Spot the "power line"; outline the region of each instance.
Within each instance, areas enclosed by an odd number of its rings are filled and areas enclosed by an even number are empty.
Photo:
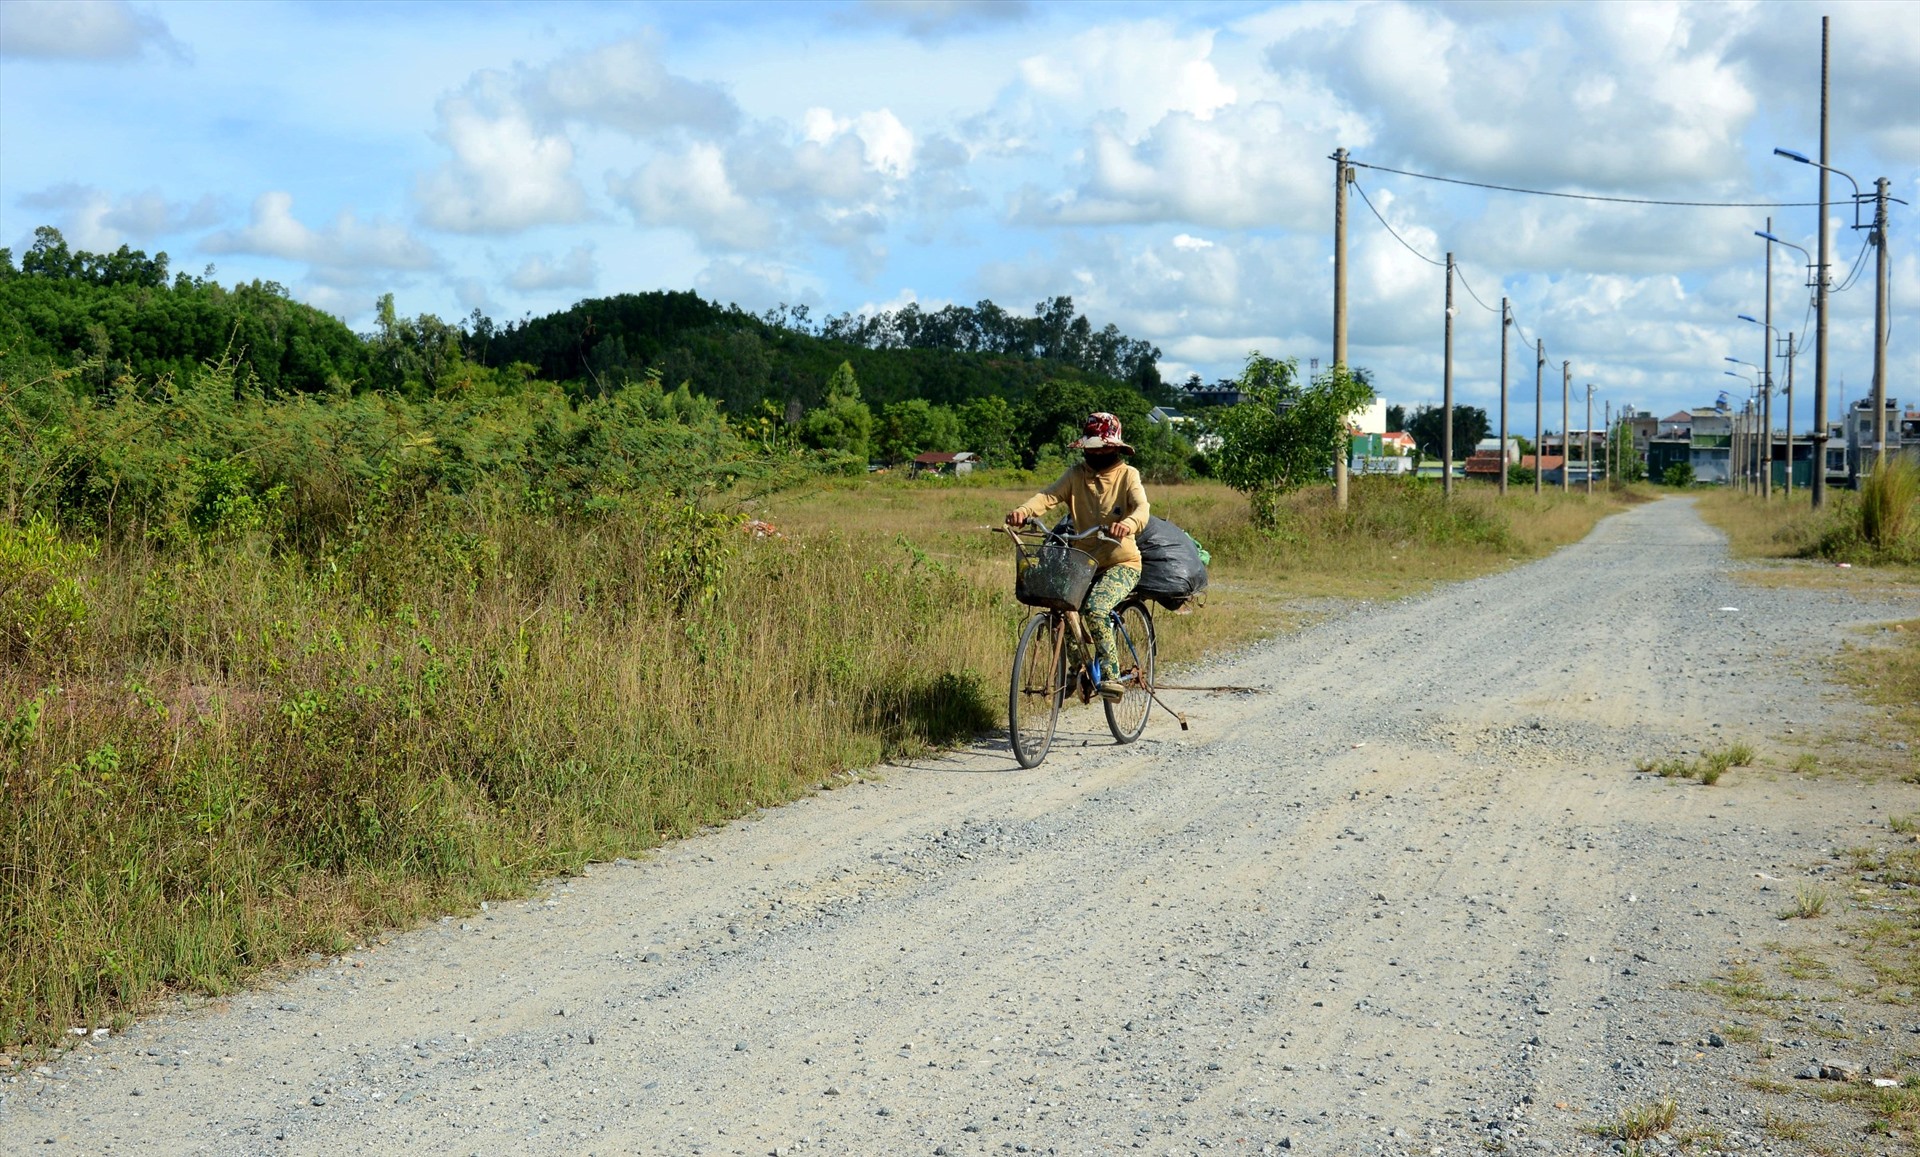
[[[1347,164],[1382,172],[1439,182],[1506,192],[1567,199],[1614,203],[1679,207],[1754,208],[1817,207],[1819,202],[1778,203],[1764,202],[1716,202],[1667,200],[1559,192],[1493,184],[1396,169],[1355,161],[1349,158]]]
[[[1830,291],[1837,294],[1845,291],[1851,287],[1857,278],[1862,267],[1865,254],[1871,246],[1871,240],[1864,241],[1849,273],[1840,286]]]
[[[1423,254],[1398,234],[1374,205],[1356,179],[1352,184],[1374,216],[1395,239],[1412,254],[1424,261],[1435,266],[1444,267],[1444,262],[1438,261]]]
[[[1350,181],[1369,209],[1390,235],[1411,253],[1422,260],[1438,267],[1444,267],[1445,263],[1426,256],[1397,233],[1367,196],[1364,189],[1357,180]],[[1454,262],[1454,272],[1471,298],[1484,309],[1498,314],[1499,309],[1486,304],[1468,284],[1459,263]],[[1516,329],[1520,329],[1517,317],[1514,322]],[[1520,330],[1524,340],[1524,330]]]
[[[1454,267],[1456,276],[1466,290],[1469,296],[1484,309],[1490,312],[1499,313],[1498,309],[1488,305],[1478,297],[1467,283],[1459,263],[1455,262]]]

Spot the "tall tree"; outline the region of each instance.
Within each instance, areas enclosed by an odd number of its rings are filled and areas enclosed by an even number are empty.
[[[812,447],[845,455],[844,467],[849,473],[863,470],[869,458],[873,421],[869,408],[860,400],[859,388],[851,363],[843,361],[828,380],[826,403],[805,416],[801,436]]]
[[[1464,461],[1480,441],[1488,436],[1491,424],[1486,411],[1478,407],[1456,404],[1454,408],[1453,441],[1455,460]],[[1442,454],[1444,411],[1441,406],[1421,405],[1415,411],[1404,429],[1414,437],[1417,449],[1426,457],[1439,458]]]

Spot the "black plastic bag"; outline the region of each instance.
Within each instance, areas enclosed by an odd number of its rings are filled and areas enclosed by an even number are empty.
[[[1169,609],[1177,609],[1205,590],[1208,582],[1207,566],[1198,543],[1177,525],[1158,517],[1150,517],[1148,523],[1135,537],[1142,559],[1142,574],[1135,591],[1143,597],[1150,597]]]

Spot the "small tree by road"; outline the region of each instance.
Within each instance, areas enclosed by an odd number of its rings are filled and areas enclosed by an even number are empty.
[[[1213,414],[1210,424],[1221,445],[1210,454],[1214,476],[1248,496],[1254,526],[1266,531],[1275,528],[1280,495],[1328,476],[1337,457],[1346,453],[1348,418],[1374,400],[1374,391],[1361,375],[1341,366],[1324,372],[1305,385],[1299,383],[1297,360],[1268,358],[1255,351],[1250,354],[1240,380],[1242,402]]]

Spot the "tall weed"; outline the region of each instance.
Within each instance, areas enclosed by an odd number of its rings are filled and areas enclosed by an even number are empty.
[[[1885,466],[1871,473],[1861,487],[1858,506],[1858,524],[1861,537],[1877,551],[1890,552],[1899,550],[1914,527],[1915,506],[1920,503],[1920,463],[1904,455],[1896,455],[1886,460]]]
[[[1014,612],[1006,599],[892,544],[869,540],[753,541],[724,518],[672,503],[637,503],[593,518],[514,513],[452,529],[479,543],[470,553],[421,551],[418,525],[391,525],[360,541],[371,562],[359,569],[272,552],[262,532],[219,544],[167,547],[135,541],[76,558],[94,610],[81,649],[35,651],[0,672],[0,824],[8,849],[0,868],[0,1042],[53,1041],[68,1024],[98,1024],[170,987],[218,991],[289,952],[338,950],[371,928],[466,904],[790,797],[841,769],[977,733],[990,725]]]

